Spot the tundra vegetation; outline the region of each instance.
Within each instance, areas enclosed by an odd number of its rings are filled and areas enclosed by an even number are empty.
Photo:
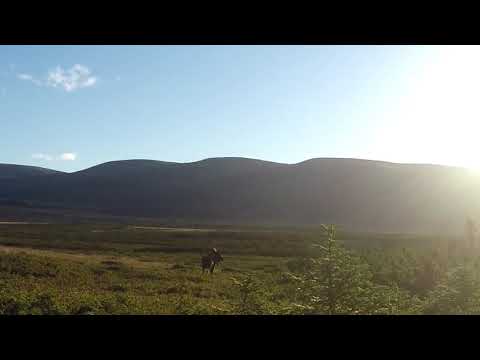
[[[480,260],[469,239],[399,234],[350,234],[327,224],[318,228],[288,229],[251,228],[179,229],[99,224],[62,225],[58,224],[0,224],[0,313],[9,315],[26,314],[226,314],[293,314],[480,314]],[[202,274],[201,257],[212,246],[220,251],[224,259],[213,274]]]

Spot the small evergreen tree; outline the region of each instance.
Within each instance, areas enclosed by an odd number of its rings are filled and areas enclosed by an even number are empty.
[[[307,313],[346,314],[355,314],[366,313],[371,307],[369,303],[371,299],[369,295],[372,285],[368,264],[361,262],[359,257],[349,252],[336,241],[336,227],[332,225],[322,225],[322,229],[327,235],[313,245],[320,250],[320,256],[310,259],[312,265],[307,272],[297,277],[301,285],[299,289],[302,295],[301,301]]]

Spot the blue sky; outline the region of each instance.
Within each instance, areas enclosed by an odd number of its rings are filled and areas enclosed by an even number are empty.
[[[477,107],[479,47],[399,46],[0,46],[0,162],[41,166],[67,171],[80,170],[106,161],[135,158],[187,162],[222,156],[241,156],[288,163],[294,163],[315,157],[356,157],[401,162],[417,162],[476,167],[480,165],[474,154],[479,115]]]

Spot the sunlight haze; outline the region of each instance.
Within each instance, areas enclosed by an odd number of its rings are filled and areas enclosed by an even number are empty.
[[[318,157],[348,157],[411,163],[428,163],[480,168],[480,161],[477,156],[479,121],[478,96],[480,48],[475,46],[1,46],[0,51],[0,114],[4,146],[0,162],[40,166],[67,171],[74,171],[112,160],[143,158],[168,161],[189,162],[211,157],[238,156],[287,163],[295,163]]]

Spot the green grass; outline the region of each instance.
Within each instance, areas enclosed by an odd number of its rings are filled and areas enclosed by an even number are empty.
[[[134,230],[112,226],[0,225],[0,313],[26,313],[73,314],[87,310],[99,314],[174,314],[191,313],[206,314],[235,313],[238,301],[234,280],[251,275],[275,288],[275,274],[281,274],[286,260],[277,256],[260,256],[244,255],[256,247],[229,246],[223,251],[225,261],[218,267],[213,276],[202,274],[200,266],[200,254],[211,245],[223,250],[224,237],[212,240],[202,235],[187,237],[153,231]],[[272,301],[272,306],[283,306],[280,300]]]
[[[205,231],[142,229],[121,225],[56,225],[52,224],[32,225],[0,225],[0,314],[75,314],[88,312],[99,314],[269,314],[304,313],[301,307],[302,295],[298,290],[299,285],[290,275],[305,272],[305,258],[320,255],[312,245],[314,240],[325,237],[321,232],[303,229],[288,229],[281,231],[225,228]],[[390,289],[400,289],[402,298],[396,302],[396,313],[423,312],[455,312],[445,299],[459,291],[450,293],[439,292],[443,283],[453,286],[458,282],[450,275],[462,258],[456,257],[454,262],[443,254],[449,239],[405,235],[356,234],[339,233],[339,242],[355,252],[372,273],[372,280],[377,289],[388,289],[384,292],[374,291],[379,296],[392,297]],[[205,250],[216,246],[222,253],[225,259],[212,276],[201,273],[200,256]],[[424,264],[424,258],[433,261],[437,267],[433,278],[429,275],[432,270]],[[470,303],[456,312],[473,312],[477,305]],[[439,249],[441,254],[431,255]]]
[[[234,289],[234,277],[241,278],[249,273],[266,282],[275,281],[265,269],[280,270],[281,265],[266,258],[250,258],[246,261],[240,257],[225,257],[226,266],[220,267],[213,276],[202,274],[199,268],[197,256],[190,254],[183,254],[179,256],[165,256],[139,265],[135,262],[122,261],[122,258],[97,256],[93,258],[87,255],[76,258],[65,258],[62,254],[34,252],[29,253],[13,252],[0,254],[0,312],[7,314],[14,303],[18,308],[17,313],[47,313],[74,314],[84,308],[97,314],[173,314],[186,312],[211,314],[220,312],[231,313],[235,311],[237,301]],[[52,305],[43,310],[36,308],[33,304],[41,298],[49,299]]]

